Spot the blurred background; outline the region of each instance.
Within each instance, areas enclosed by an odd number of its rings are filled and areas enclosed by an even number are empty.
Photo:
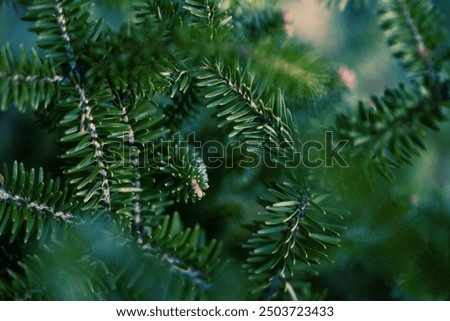
[[[414,160],[414,165],[396,172],[397,179],[393,184],[375,175],[369,181],[355,168],[344,169],[339,173],[325,173],[330,189],[338,187],[342,198],[341,206],[352,211],[343,221],[347,228],[343,235],[342,247],[330,254],[334,262],[308,268],[300,267],[297,281],[304,289],[299,295],[299,299],[322,298],[329,300],[448,300],[450,288],[450,264],[449,260],[450,232],[450,123],[444,123],[439,132],[429,132],[426,141],[427,150]],[[331,95],[293,102],[291,108],[299,120],[299,125],[309,127],[312,136],[317,128],[332,127],[336,113],[356,112],[357,101],[382,93],[385,88],[394,87],[400,82],[407,82],[407,75],[392,57],[377,23],[377,3],[357,8],[349,6],[342,12],[335,8],[328,8],[323,1],[311,0],[281,1],[280,8],[284,15],[286,32],[295,40],[311,48],[334,68],[346,88],[343,94]],[[211,186],[204,200],[189,206],[174,206],[171,210],[180,212],[186,224],[200,223],[206,230],[209,237],[217,237],[229,245],[225,248],[226,263],[220,273],[223,287],[218,299],[243,299],[245,294],[245,276],[240,267],[247,255],[242,246],[249,234],[241,225],[249,222],[261,209],[254,200],[265,193],[264,180],[278,177],[279,172],[263,172],[261,168],[240,170],[219,168],[208,172]],[[39,124],[38,118],[32,113],[20,114],[13,108],[0,114],[0,163],[10,164],[15,160],[21,161],[28,167],[41,167],[53,176],[60,175],[60,149],[56,141],[57,135]],[[0,45],[10,42],[15,50],[21,42],[28,48],[34,43],[35,35],[27,31],[30,25],[20,20],[22,8],[5,5],[0,9]],[[185,131],[196,130],[201,137],[215,137],[219,134],[210,112],[201,110],[184,123]],[[113,27],[128,14],[100,3],[95,8],[95,14],[104,17]],[[435,4],[446,16],[450,16],[450,2],[446,0],[434,0]],[[233,280],[243,287],[233,289],[226,280]]]

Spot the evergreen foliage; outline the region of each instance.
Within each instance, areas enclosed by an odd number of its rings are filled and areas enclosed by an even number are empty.
[[[438,59],[439,48],[445,38],[445,30],[441,28],[443,19],[442,15],[434,9],[433,4],[428,1],[408,1],[396,0],[394,1],[385,1],[385,7],[380,10],[380,17],[381,27],[384,31],[388,42],[395,56],[401,61],[402,65],[412,72],[433,72],[434,65]]]
[[[341,11],[345,9],[348,5],[351,5],[357,8],[359,8],[362,6],[368,5],[371,2],[368,0],[326,0],[327,5],[331,7],[338,7]]]
[[[411,164],[411,154],[419,154],[419,149],[425,149],[423,138],[427,127],[433,130],[439,130],[438,123],[447,119],[445,115],[449,105],[448,93],[449,89],[446,61],[442,57],[443,50],[437,47],[443,42],[443,27],[439,24],[442,20],[429,1],[397,1],[387,1],[380,13],[381,26],[385,32],[388,43],[391,47],[394,55],[410,72],[414,73],[410,84],[386,90],[382,97],[371,97],[368,104],[360,102],[358,108],[358,115],[353,118],[346,116],[339,116],[337,125],[342,134],[350,140],[355,148],[353,152],[360,152],[369,153],[372,164],[388,179],[394,179],[390,168],[401,167],[406,163]]]
[[[134,5],[133,15],[116,29],[92,14],[94,4],[86,0],[35,0],[15,2],[26,11],[23,19],[32,23],[31,31],[37,35],[36,48],[20,47],[17,55],[8,43],[0,50],[0,111],[15,107],[21,112],[32,112],[57,135],[61,146],[62,180],[45,178],[43,170],[26,169],[23,164],[5,165],[0,175],[0,299],[80,300],[221,299],[218,287],[222,265],[237,259],[248,277],[249,288],[244,298],[271,300],[321,298],[304,281],[303,274],[310,266],[333,260],[333,247],[340,247],[346,203],[338,201],[345,192],[338,189],[323,171],[313,171],[297,161],[310,157],[302,154],[308,132],[293,114],[299,103],[304,108],[321,103],[321,99],[343,89],[334,66],[304,44],[287,36],[282,11],[271,1],[168,0],[102,1],[97,3],[118,8]],[[392,168],[412,164],[414,155],[425,149],[425,127],[438,130],[447,119],[450,96],[449,50],[446,46],[441,16],[429,0],[385,0],[380,5],[380,24],[394,55],[410,73],[411,81],[359,103],[358,112],[339,115],[335,121],[336,132],[351,143],[345,154],[352,160],[361,160],[365,171],[373,167],[390,180],[396,178]],[[235,211],[214,199],[207,194],[219,190],[218,170],[208,169],[205,152],[188,139],[189,121],[195,116],[218,127],[214,135],[202,133],[202,139],[220,136],[220,144],[239,139],[244,156],[259,155],[265,164],[246,170],[234,168],[224,172],[226,176],[248,174],[253,183],[267,180],[267,191],[258,200],[260,214],[252,216],[252,206],[245,204],[245,219],[238,217],[236,232],[222,242],[207,228],[200,227],[201,215],[188,217],[203,201],[212,216]],[[349,1],[327,1],[344,8]],[[449,263],[443,260],[436,263],[443,270]],[[439,298],[444,298],[442,288],[436,287]],[[226,207],[217,214],[212,210],[217,207]],[[368,1],[350,1],[357,6]],[[202,126],[196,123],[195,130],[201,132]],[[425,250],[420,255],[428,260]]]
[[[322,208],[318,203],[325,198],[324,194],[310,195],[307,191],[303,190],[294,182],[285,181],[275,184],[269,188],[269,192],[275,197],[276,201],[261,199],[260,204],[267,210],[260,213],[262,221],[257,231],[248,242],[245,247],[250,249],[250,256],[247,260],[247,266],[251,275],[250,279],[254,285],[254,293],[262,292],[262,299],[275,299],[283,296],[282,292],[291,287],[288,280],[294,276],[293,268],[298,260],[306,264],[319,264],[322,259],[329,259],[325,251],[328,246],[338,246],[340,241],[340,233],[336,231],[341,229],[341,225],[335,225],[322,221],[321,215],[334,214],[342,219],[342,215],[335,210]]]
[[[41,103],[44,108],[48,106],[52,97],[58,92],[59,84],[65,81],[63,77],[55,73],[55,68],[50,62],[42,61],[35,50],[32,51],[32,57],[30,61],[23,46],[20,49],[20,58],[15,58],[11,51],[10,45],[6,45],[2,50],[1,55],[1,62],[0,85],[2,89],[2,93],[1,110],[6,110],[10,104],[14,104],[20,111],[24,111],[30,107],[36,111]]]

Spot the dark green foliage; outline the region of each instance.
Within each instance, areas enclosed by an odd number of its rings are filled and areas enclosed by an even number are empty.
[[[27,13],[23,20],[36,22],[34,27],[30,30],[38,34],[37,46],[45,50],[46,58],[51,58],[54,62],[55,66],[62,66],[66,71],[69,70],[78,78],[79,74],[77,61],[81,55],[81,49],[87,45],[87,41],[97,33],[99,23],[95,24],[89,21],[92,4],[87,1],[64,0],[60,1],[43,1],[35,1],[27,9]],[[80,81],[81,79],[75,79]]]
[[[171,217],[167,216],[155,217],[154,222],[159,222],[154,228],[150,227],[149,240],[144,240],[143,249],[151,253],[156,256],[162,256],[162,261],[170,266],[171,272],[175,272],[181,274],[187,281],[189,286],[195,291],[199,291],[198,295],[205,296],[212,286],[211,281],[211,273],[219,262],[221,245],[214,239],[207,243],[205,234],[198,225],[191,228],[184,229],[179,215],[176,213]]]
[[[69,235],[65,242],[46,245],[37,251],[36,255],[26,257],[20,265],[24,267],[26,278],[34,284],[40,284],[39,292],[34,294],[34,298],[43,298],[55,300],[148,300],[163,299],[167,300],[192,299],[198,299],[203,297],[204,293],[202,286],[207,283],[193,284],[193,282],[206,282],[208,276],[206,271],[202,274],[196,274],[195,269],[188,265],[172,254],[173,249],[168,245],[169,253],[153,249],[149,242],[141,246],[135,243],[134,239],[110,223],[100,221],[95,223],[78,225]],[[196,236],[187,229],[186,234],[196,249],[201,243],[194,244]],[[156,229],[155,236],[167,232],[167,221],[162,229]],[[171,232],[176,233],[180,227],[172,225]],[[177,237],[173,242],[184,243],[184,239]],[[213,250],[214,244],[210,245],[209,250]],[[195,252],[190,248],[190,252],[193,256]]]
[[[201,107],[202,102],[195,87],[195,80],[187,69],[181,70],[177,70],[172,77],[173,81],[172,85],[164,98],[171,97],[165,102],[160,102],[164,109],[164,113],[166,116],[166,122],[168,123],[168,127],[175,131],[182,125],[184,121],[194,115]]]
[[[176,144],[173,146],[169,146],[169,153],[165,159],[161,163],[160,170],[169,176],[164,178],[164,188],[170,190],[170,194],[174,195],[177,202],[183,201],[184,202],[200,200],[205,196],[205,191],[209,188],[206,167],[199,155],[196,155],[188,145],[182,144],[180,145]]]
[[[142,97],[150,98],[154,90],[161,91],[170,86],[170,81],[163,75],[173,68],[171,60],[171,48],[166,30],[166,23],[157,23],[157,18],[152,15],[146,15],[138,24],[124,23],[119,30],[107,29],[101,33],[98,39],[91,39],[88,50],[84,58],[91,69],[87,73],[86,77],[88,81],[92,79],[107,79],[114,88],[121,92],[133,92]]]
[[[257,150],[263,148],[274,154],[275,158],[282,163],[292,159],[295,148],[294,133],[295,129],[290,111],[286,108],[282,92],[273,93],[264,91],[264,89],[253,83],[255,79],[249,70],[241,71],[239,67],[227,67],[219,62],[214,64],[209,62],[204,69],[197,76],[198,81],[197,85],[204,88],[202,93],[206,100],[206,107],[210,108],[214,107],[219,109],[217,116],[224,119],[218,127],[233,127],[228,137],[242,137],[250,147]]]
[[[121,111],[107,104],[113,97],[104,89],[99,88],[96,93],[92,93],[75,84],[75,89],[67,89],[68,98],[61,99],[57,106],[68,111],[60,121],[60,126],[65,129],[61,142],[70,144],[70,146],[62,156],[70,167],[64,171],[72,177],[69,182],[75,186],[77,195],[84,205],[82,210],[91,210],[100,203],[108,210],[111,208],[111,186],[113,182],[110,178],[112,174],[106,161],[105,148],[105,137],[111,135],[116,130],[124,127],[121,123]],[[103,119],[100,126],[98,119]]]
[[[42,169],[27,171],[22,164],[15,162],[11,168],[5,165],[0,173],[0,260],[2,268],[0,272],[0,298],[4,300],[16,297],[20,291],[29,291],[34,287],[17,270],[22,265],[18,262],[22,255],[34,247],[36,243],[43,245],[50,240],[62,239],[65,230],[77,220],[76,203],[72,202],[69,191],[61,185],[59,179],[54,180],[45,178]]]
[[[234,20],[234,24],[238,25],[242,32],[242,36],[253,41],[260,39],[263,39],[268,36],[272,36],[277,33],[280,34],[284,33],[284,28],[283,13],[279,10],[275,10],[272,8],[263,8],[259,9],[249,8],[246,10],[242,10],[241,12],[237,12]]]
[[[370,160],[368,165],[374,165],[387,179],[394,179],[391,168],[395,167],[400,168],[406,163],[411,164],[411,156],[419,153],[419,149],[426,149],[423,140],[427,127],[437,131],[439,122],[447,120],[447,111],[450,106],[448,96],[448,72],[445,60],[439,57],[440,53],[438,48],[442,42],[445,31],[440,24],[442,20],[430,1],[422,0],[415,1],[394,0],[386,1],[380,12],[381,25],[387,35],[388,44],[393,48],[395,56],[412,72],[422,74],[421,80],[415,80],[409,85],[402,85],[398,88],[385,90],[384,95],[380,97],[371,97],[368,103],[360,102],[358,108],[358,115],[351,118],[347,116],[339,116],[337,120],[338,129],[344,136],[352,142],[354,154],[365,154],[364,159]]]
[[[251,65],[251,72],[258,81],[258,86],[262,88],[271,88],[274,83],[278,83],[278,88],[283,88],[283,92],[291,97],[304,100],[315,99],[324,95],[333,86],[334,71],[327,63],[318,56],[316,52],[304,44],[287,37],[286,25],[290,23],[285,12],[269,3],[262,1],[260,6],[259,2],[251,3],[243,3],[237,8],[231,7],[230,11],[235,14],[232,22],[236,29],[236,37],[239,43],[238,54],[244,62]]]
[[[380,10],[380,20],[381,26],[385,33],[388,43],[393,51],[395,57],[401,61],[402,65],[412,72],[423,72],[432,71],[438,49],[443,41],[445,34],[444,29],[441,28],[443,19],[441,14],[436,11],[430,1],[424,0],[384,0],[384,5]]]
[[[367,6],[372,1],[368,0],[324,0],[327,4],[328,6],[333,7],[337,7],[342,11],[350,5],[356,8],[360,8],[362,6]]]
[[[401,168],[405,163],[412,164],[412,155],[418,155],[420,150],[425,150],[424,138],[427,127],[434,130],[438,130],[438,123],[446,120],[445,109],[450,106],[448,101],[440,101],[439,97],[428,91],[425,85],[415,84],[409,87],[401,85],[398,89],[387,89],[382,97],[372,97],[367,104],[360,102],[358,108],[359,114],[351,119],[342,116],[338,118],[337,124],[341,134],[352,142],[353,154],[364,154],[363,159],[368,159],[370,165],[376,168],[389,179],[393,179],[391,168]]]
[[[50,103],[53,96],[58,92],[59,84],[64,81],[64,77],[60,75],[56,74],[55,67],[51,61],[44,61],[40,58],[35,50],[32,51],[32,58],[29,59],[23,47],[20,47],[20,54],[19,58],[15,58],[8,44],[2,50],[0,54],[0,110],[6,110],[12,104],[17,107],[20,111],[24,111],[29,108],[36,109],[42,104],[42,108],[46,108]]]
[[[36,230],[40,239],[42,234],[67,215],[55,206],[60,205],[65,209],[71,207],[71,199],[80,201],[77,210],[95,216],[118,216],[118,225],[135,232],[139,239],[147,239],[153,232],[142,226],[151,227],[160,234],[153,237],[167,247],[169,253],[152,253],[162,257],[164,262],[173,268],[173,273],[185,274],[195,288],[200,272],[190,273],[193,261],[199,268],[206,264],[213,268],[211,253],[215,247],[214,242],[206,246],[204,233],[199,228],[182,230],[179,221],[175,219],[168,235],[170,239],[163,242],[168,222],[152,216],[161,213],[171,202],[155,183],[154,175],[158,176],[161,160],[157,160],[159,143],[169,131],[159,126],[164,117],[148,99],[155,89],[165,88],[172,83],[166,79],[164,85],[155,87],[155,78],[146,76],[148,86],[140,74],[129,74],[121,72],[130,69],[132,60],[134,68],[137,57],[132,55],[117,59],[124,65],[110,63],[105,57],[112,58],[124,51],[120,48],[127,38],[131,41],[130,47],[137,48],[147,59],[149,53],[141,50],[139,43],[149,39],[139,39],[133,36],[141,33],[155,38],[166,27],[165,23],[160,24],[153,34],[140,31],[156,22],[146,18],[133,25],[127,24],[117,33],[106,28],[99,36],[101,22],[89,23],[91,6],[87,2],[69,1],[37,1],[29,8],[25,19],[35,22],[34,32],[38,33],[38,45],[44,49],[49,65],[42,64],[35,52],[31,67],[27,67],[23,50],[21,60],[16,63],[8,48],[3,51],[5,78],[9,82],[10,71],[35,72],[37,76],[49,79],[51,70],[57,70],[65,76],[57,76],[62,84],[47,84],[38,88],[41,92],[34,94],[35,82],[21,88],[5,89],[5,101],[15,103],[21,109],[31,101],[36,108],[39,103],[44,102],[43,107],[50,104],[47,114],[53,122],[58,122],[62,131],[60,141],[66,149],[62,157],[66,165],[64,172],[68,178],[68,183],[74,186],[74,195],[58,194],[59,182],[52,191],[53,182],[42,199],[38,194],[31,201],[27,198],[32,188],[22,185],[29,179],[21,166],[17,193],[25,189],[24,195],[9,194],[16,191],[2,190],[2,226],[4,231],[11,229],[11,242],[16,238],[22,227],[26,227],[24,239],[25,244]],[[87,260],[74,274],[87,279],[66,296],[59,292],[53,293],[55,283],[39,297],[50,299],[60,296],[71,299],[80,298],[107,299],[106,291],[110,291],[118,285],[110,281],[104,282],[112,272],[107,272],[106,266],[117,263],[108,262],[103,265],[94,258],[91,265]],[[200,191],[207,188],[207,177],[203,165],[193,162],[181,177],[190,185],[180,194],[185,199],[201,198]],[[42,277],[33,278],[33,268],[46,270],[48,263],[40,261],[40,256],[50,259],[49,254],[56,248],[35,257],[36,260],[20,264],[26,273],[30,284],[47,283]],[[5,172],[5,186],[14,189],[15,181]],[[22,290],[27,291],[19,272],[14,272],[14,280],[22,284]],[[74,250],[73,260],[78,260],[77,255],[84,256],[81,250],[90,246],[80,245],[80,250]],[[145,65],[159,78],[164,79],[146,59]],[[201,279],[207,281],[207,269],[201,272]],[[43,179],[41,174],[38,180],[38,188],[42,189]],[[157,245],[152,242],[146,242],[145,249]],[[48,244],[51,248],[65,246],[60,244]],[[182,252],[183,246],[189,249],[189,253]],[[147,73],[145,68],[134,69]],[[110,47],[108,52],[98,49]],[[11,201],[16,201],[16,207],[12,207]],[[123,75],[122,81],[115,75]],[[140,94],[147,99],[140,98],[135,94]],[[60,267],[56,264],[55,275]],[[127,285],[133,286],[136,279]],[[99,266],[92,270],[88,266]],[[12,173],[17,176],[17,168]],[[68,257],[68,265],[73,257]]]
[[[32,32],[36,33],[38,50],[31,49],[31,56],[22,48],[16,57],[7,44],[0,52],[0,110],[15,106],[20,112],[36,111],[42,122],[55,132],[63,149],[61,157],[63,181],[46,179],[41,171],[28,170],[16,163],[0,173],[0,299],[83,300],[166,300],[223,298],[217,275],[247,274],[249,281],[243,285],[249,299],[323,299],[323,289],[316,293],[308,278],[309,266],[332,260],[332,248],[341,246],[341,219],[346,211],[334,208],[341,195],[349,196],[344,183],[355,178],[352,174],[310,170],[297,161],[310,157],[303,148],[312,130],[305,126],[319,113],[310,106],[326,96],[325,102],[332,103],[329,93],[341,90],[334,67],[309,47],[286,34],[284,16],[276,1],[255,2],[199,0],[100,1],[103,5],[123,8],[132,3],[134,10],[117,29],[92,17],[94,3],[84,0],[36,0],[25,4],[25,20],[33,23]],[[448,50],[442,46],[444,31],[429,0],[389,0],[382,3],[380,20],[388,42],[403,65],[417,76],[412,82],[360,103],[358,113],[339,116],[335,125],[341,137],[350,140],[352,148],[345,153],[363,171],[374,167],[391,180],[394,176],[390,169],[412,162],[412,156],[425,147],[425,127],[437,130],[448,117],[450,75]],[[215,139],[220,143],[237,141],[243,145],[238,156],[225,149],[222,154],[235,165],[250,154],[263,156],[264,164],[252,164],[252,168],[207,168],[207,153],[186,135],[187,119],[196,111],[200,120],[189,128],[198,133],[202,142]],[[416,241],[423,243],[417,261],[432,261],[437,273],[445,269],[449,263],[428,251],[434,243],[439,245],[435,251],[445,251],[445,245],[423,237],[428,233],[418,233]],[[404,276],[411,288],[426,269],[425,263],[417,274],[411,271]],[[443,287],[430,281],[429,287],[436,297],[445,298]],[[260,212],[247,199],[258,193],[266,196],[259,198]],[[207,120],[208,113],[201,108],[213,108],[215,117]],[[349,1],[327,1],[343,8]],[[323,192],[312,182],[320,182],[328,192]],[[263,181],[270,180],[268,192],[263,190]],[[352,206],[345,198],[338,207]],[[225,267],[239,265],[240,269],[225,271]],[[217,240],[217,235],[225,237],[226,245]],[[358,6],[369,1],[350,1]],[[335,117],[332,108],[324,110]]]
[[[4,4],[9,5],[13,5],[11,6],[17,7],[19,5],[26,5],[30,3],[30,0],[0,0],[0,10]]]
[[[323,221],[323,215],[330,214],[343,218],[336,210],[322,208],[319,204],[327,196],[323,194],[312,195],[295,181],[286,181],[275,184],[268,189],[276,200],[261,199],[260,203],[266,210],[260,213],[260,221],[257,231],[248,242],[245,247],[250,249],[250,256],[247,260],[247,266],[251,275],[250,279],[254,285],[254,293],[262,292],[263,299],[280,299],[288,289],[290,280],[294,277],[294,267],[297,261],[307,264],[319,264],[322,259],[330,260],[325,251],[330,246],[338,246],[340,241],[340,233],[336,231],[342,227]]]
[[[131,101],[117,93],[114,103],[120,112],[122,130],[118,130],[111,133],[107,138],[112,140],[108,148],[108,163],[115,176],[121,178],[111,185],[112,199],[112,207],[116,213],[134,221],[142,219],[141,213],[151,213],[160,214],[169,202],[164,199],[164,194],[155,186],[155,180],[152,176],[157,170],[157,154],[161,148],[159,140],[167,134],[168,130],[161,126],[164,116],[159,111],[153,102],[149,102],[142,99]]]
[[[220,1],[198,0],[184,0],[183,9],[190,13],[194,18],[191,25],[195,31],[200,33],[200,37],[197,39],[202,39],[207,41],[221,41],[227,38],[231,27],[229,22],[233,18],[221,7],[222,3]]]
[[[45,240],[59,224],[67,225],[72,223],[75,218],[75,213],[71,213],[76,204],[71,203],[70,196],[67,189],[60,186],[60,180],[44,180],[44,175],[42,169],[27,172],[22,164],[16,162],[10,170],[5,164],[0,175],[0,199],[2,202],[0,206],[0,236],[8,235],[10,243],[14,242],[19,235],[23,238],[23,242],[26,243],[32,239]]]

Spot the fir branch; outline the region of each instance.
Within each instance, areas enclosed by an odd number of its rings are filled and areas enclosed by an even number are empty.
[[[332,81],[335,77],[324,60],[318,58],[318,54],[306,46],[298,43],[294,40],[282,41],[271,38],[262,40],[243,50],[248,52],[248,57],[259,86],[270,88],[276,83],[278,88],[282,88],[285,95],[291,98],[297,98],[305,100],[315,100],[321,97],[331,89]]]
[[[189,71],[188,67],[184,65],[184,61],[182,68],[175,70],[171,78],[172,80],[172,85],[165,94],[165,100],[161,99],[162,101],[160,104],[164,111],[166,118],[167,126],[174,131],[177,131],[182,125],[186,123],[186,120],[195,115],[198,107],[202,106],[202,99],[198,93],[198,89],[195,84],[196,78],[193,76],[194,72]]]
[[[231,26],[230,21],[232,20],[232,16],[228,15],[227,11],[220,7],[223,5],[222,1],[194,0],[184,0],[184,4],[183,8],[195,18],[192,26],[199,30],[207,30],[207,37],[204,38],[210,41],[224,40],[228,37]]]
[[[27,0],[0,0],[0,10],[1,10],[3,5],[11,6],[15,9],[21,8],[27,4]]]
[[[157,256],[159,260],[169,265],[172,272],[181,274],[201,294],[210,290],[212,286],[211,281],[211,274],[218,264],[220,255],[221,245],[215,240],[206,243],[204,233],[197,224],[194,228],[183,228],[179,214],[175,213],[172,217],[166,215],[162,216],[157,216],[154,218],[148,240],[144,240],[142,247],[144,250]]]
[[[328,93],[335,77],[324,58],[320,58],[319,54],[293,37],[287,37],[286,22],[288,13],[271,4],[264,3],[260,6],[256,3],[242,3],[237,11],[233,13],[233,25],[235,29],[233,34],[236,38],[237,42],[233,44],[228,44],[229,48],[223,57],[227,57],[237,54],[251,65],[251,69],[260,87],[273,88],[275,83],[277,88],[282,88],[285,95],[291,98],[305,100],[314,100]]]
[[[328,7],[338,7],[340,11],[341,11],[345,10],[348,6],[352,6],[356,8],[359,8],[364,6],[368,6],[370,2],[369,0],[319,0],[322,2],[326,2]]]
[[[7,231],[7,227],[11,229],[10,243],[16,238],[21,230],[25,230],[24,243],[28,242],[32,235],[36,235],[37,240],[45,239],[50,227],[56,223],[61,224],[71,224],[75,217],[72,212],[76,205],[72,203],[68,196],[67,189],[60,190],[60,185],[59,180],[54,181],[50,180],[44,183],[44,176],[41,168],[36,175],[34,168],[27,172],[23,164],[19,164],[15,162],[12,167],[11,172],[5,164],[3,171],[3,175],[0,175],[0,236]]]
[[[145,0],[135,4],[134,9],[136,16],[136,20],[140,23],[146,20],[149,15],[154,16],[156,20],[162,23],[167,23],[167,31],[172,32],[175,27],[180,25],[186,22],[186,12],[182,10],[182,6],[184,1],[176,0],[172,0],[168,1],[164,0]]]
[[[43,216],[50,216],[56,219],[60,219],[66,223],[70,223],[73,216],[71,213],[64,213],[66,212],[56,210],[54,207],[51,207],[46,204],[35,202],[19,194],[13,194],[9,193],[4,189],[0,187],[0,200],[4,202],[10,201],[10,203],[14,203],[17,208],[25,207],[31,211],[35,211]]]
[[[293,301],[299,301],[299,300],[292,285],[291,286],[290,282],[286,282],[286,289],[290,296]]]
[[[211,286],[210,282],[204,278],[203,273],[191,266],[186,267],[186,263],[185,263],[180,259],[174,256],[173,252],[165,253],[164,249],[157,247],[156,248],[152,247],[150,243],[142,245],[142,250],[147,251],[160,260],[164,264],[168,264],[170,272],[181,275],[186,279],[194,286],[205,291],[209,290]]]
[[[294,134],[296,132],[290,111],[285,106],[283,95],[279,91],[275,94],[271,93],[266,93],[264,88],[253,88],[253,76],[250,70],[241,71],[239,67],[227,68],[220,63],[213,65],[208,63],[202,71],[197,76],[198,81],[197,85],[204,88],[202,94],[207,100],[207,108],[215,107],[222,109],[217,112],[217,116],[225,119],[220,123],[219,127],[235,124],[232,131],[228,136],[232,137],[242,135],[246,143],[257,149],[262,147],[275,154],[275,160],[283,164],[288,160],[292,161],[295,154],[295,146],[299,143],[298,138]]]
[[[174,49],[165,30],[167,24],[157,21],[153,15],[147,15],[143,21],[134,22],[126,21],[118,30],[106,29],[100,34],[98,38],[89,42],[88,55],[91,63],[89,74],[97,79],[106,79],[114,85],[114,89],[120,92],[132,92],[141,98],[152,99],[155,91],[164,92],[171,84],[166,75],[173,71]]]
[[[431,59],[431,54],[425,43],[423,38],[419,31],[418,27],[415,23],[407,5],[405,0],[397,0],[397,3],[400,8],[402,13],[410,32],[413,36],[417,44],[417,50],[419,53],[421,59],[429,66]]]
[[[22,19],[34,22],[34,27],[30,29],[38,34],[38,38],[37,42],[38,46],[44,49],[46,56],[54,61],[56,66],[68,67],[73,76],[81,76],[80,65],[80,53],[86,44],[88,39],[94,36],[97,32],[101,25],[101,19],[95,23],[88,21],[92,4],[85,0],[37,0],[28,6],[26,14]]]
[[[279,298],[282,293],[287,290],[295,297],[288,281],[294,276],[294,270],[297,260],[302,260],[306,265],[319,264],[322,259],[329,260],[328,256],[325,252],[329,246],[339,246],[340,234],[336,230],[342,227],[324,221],[319,217],[330,212],[342,218],[338,210],[323,207],[319,204],[328,196],[324,194],[309,194],[297,181],[288,181],[270,185],[269,190],[276,200],[261,199],[260,202],[267,211],[260,213],[261,219],[258,226],[258,230],[250,239],[244,247],[250,249],[250,255],[245,265],[250,274],[249,278],[253,284],[252,293],[263,295],[263,299],[273,300]]]
[[[113,177],[105,150],[105,144],[114,143],[107,136],[121,126],[120,116],[111,105],[112,96],[104,85],[98,84],[95,93],[88,93],[83,85],[73,84],[74,88],[64,87],[66,98],[59,101],[56,108],[66,113],[60,121],[60,126],[66,129],[60,140],[64,144],[68,143],[72,146],[66,150],[62,157],[68,161],[65,173],[71,176],[70,183],[75,185],[77,189],[76,195],[82,199],[84,204],[83,209],[88,210],[92,209],[101,201],[106,212],[111,209],[111,198]],[[82,122],[80,130],[80,118]]]
[[[74,49],[71,42],[71,38],[68,32],[67,22],[62,5],[61,1],[55,0],[55,7],[57,22],[59,26],[60,34],[63,41],[67,59],[71,70],[75,75],[78,74],[77,67],[77,63],[75,59]]]
[[[39,75],[34,75],[12,74],[8,75],[7,73],[0,72],[0,78],[10,82],[29,82],[27,83],[41,82],[54,83],[61,82],[65,79],[62,76],[56,75],[52,77],[43,77]]]
[[[422,138],[425,134],[424,126],[438,131],[438,123],[446,120],[446,110],[448,106],[447,88],[449,84],[441,78],[446,78],[445,73],[436,68],[436,51],[441,45],[444,33],[435,23],[441,21],[441,17],[428,0],[384,0],[384,8],[380,11],[381,25],[388,38],[388,42],[403,65],[413,72],[425,73],[422,79],[407,86],[401,85],[395,89],[387,89],[382,97],[371,97],[368,103],[359,102],[359,115],[351,117],[339,116],[337,120],[338,128],[343,136],[352,141],[354,147],[352,151],[352,155],[366,155],[369,167],[373,167],[389,180],[393,179],[392,167],[400,168],[405,164],[411,164],[412,154],[419,155],[419,149],[426,149]]]
[[[410,86],[402,85],[395,89],[387,89],[381,97],[372,96],[368,104],[360,102],[358,116],[349,117],[341,115],[337,117],[337,126],[342,136],[353,143],[352,155],[365,155],[369,161],[369,165],[373,166],[391,181],[394,177],[391,168],[395,167],[399,168],[405,164],[411,164],[412,155],[419,155],[419,149],[426,149],[422,138],[425,134],[425,127],[438,131],[438,123],[446,120],[445,113],[449,106],[448,102],[439,98],[435,93],[429,90],[431,80],[425,78],[422,83],[414,83]]]
[[[183,298],[200,299],[205,298],[211,289],[211,270],[217,265],[219,248],[214,240],[205,246],[203,236],[198,228],[181,231],[180,218],[164,216],[163,224],[154,228],[151,241],[145,240],[143,244],[136,244],[135,240],[114,223],[99,221],[76,225],[69,232],[64,242],[50,243],[40,248],[35,255],[28,255],[20,263],[26,282],[30,284],[27,288],[37,287],[40,296],[48,300],[63,299],[82,299],[107,300],[117,298],[140,300],[163,299],[170,298],[179,299]],[[54,256],[60,258],[55,261]]]
[[[23,46],[19,47],[19,57],[15,58],[8,43],[0,52],[0,86],[1,90],[0,95],[0,110],[7,110],[9,104],[15,105],[20,111],[24,111],[30,107],[35,110],[42,104],[43,108],[46,108],[54,97],[58,94],[60,85],[66,81],[64,76],[57,74],[53,67],[51,60],[41,60],[33,48],[31,60],[29,59]]]
[[[133,215],[134,221],[133,228],[136,230],[140,230],[139,226],[142,220],[141,215],[142,208],[141,203],[141,193],[142,189],[141,176],[139,168],[139,154],[134,152],[131,156],[130,164],[131,163],[134,179],[133,185],[135,190],[134,194],[132,198]],[[122,105],[123,120],[124,124],[128,127],[128,138],[127,145],[131,150],[135,145],[135,133],[130,123],[130,119],[126,107]]]
[[[107,157],[115,160],[110,163],[110,169],[114,172],[116,179],[112,186],[112,209],[118,214],[132,221],[132,228],[136,231],[142,232],[142,226],[146,224],[146,215],[151,222],[151,216],[161,213],[170,202],[165,198],[163,193],[156,186],[154,177],[157,170],[157,156],[162,140],[169,131],[161,125],[165,117],[158,109],[155,103],[136,98],[131,92],[120,93],[114,89],[114,85],[110,82],[110,88],[115,94],[114,104],[120,114],[121,124],[116,124],[114,129],[107,138],[108,144],[114,147],[115,152]]]
[[[169,146],[168,155],[163,157],[159,168],[161,172],[166,174],[163,179],[165,188],[170,190],[169,194],[174,196],[177,202],[182,201],[186,203],[190,201],[194,202],[201,199],[206,195],[205,191],[209,188],[207,170],[206,172],[206,167],[201,157],[188,145],[180,143],[174,143],[173,145]]]
[[[81,54],[85,42],[93,37],[99,27],[99,23],[93,24],[87,21],[90,15],[88,2],[69,0],[63,2],[59,0],[51,1],[39,0],[29,7],[25,19],[35,21],[35,26],[32,30],[38,33],[38,45],[45,49],[47,55],[55,60],[57,66],[69,66],[68,77],[71,82],[63,85],[63,98],[57,101],[56,105],[62,112],[58,117],[61,125],[69,128],[61,141],[66,142],[77,142],[76,147],[68,150],[65,154],[65,158],[71,157],[80,159],[78,163],[65,172],[72,174],[94,170],[87,179],[78,177],[71,180],[71,184],[77,184],[78,191],[76,195],[84,197],[85,209],[91,208],[101,200],[106,210],[111,209],[111,184],[108,166],[103,148],[104,139],[99,132],[100,121],[95,118],[107,115],[104,104],[112,97],[104,90],[100,89],[104,86],[99,82],[95,94],[92,94],[93,86],[89,85],[96,82],[92,79],[88,80],[77,59]],[[109,126],[118,121],[117,117],[109,114],[106,122]],[[79,115],[78,134],[74,132],[75,115]],[[99,197],[93,197],[99,189]],[[85,25],[80,26],[80,22],[84,21]],[[88,91],[92,91],[89,97]],[[96,100],[102,102],[96,104]],[[58,114],[57,110],[52,113]]]

